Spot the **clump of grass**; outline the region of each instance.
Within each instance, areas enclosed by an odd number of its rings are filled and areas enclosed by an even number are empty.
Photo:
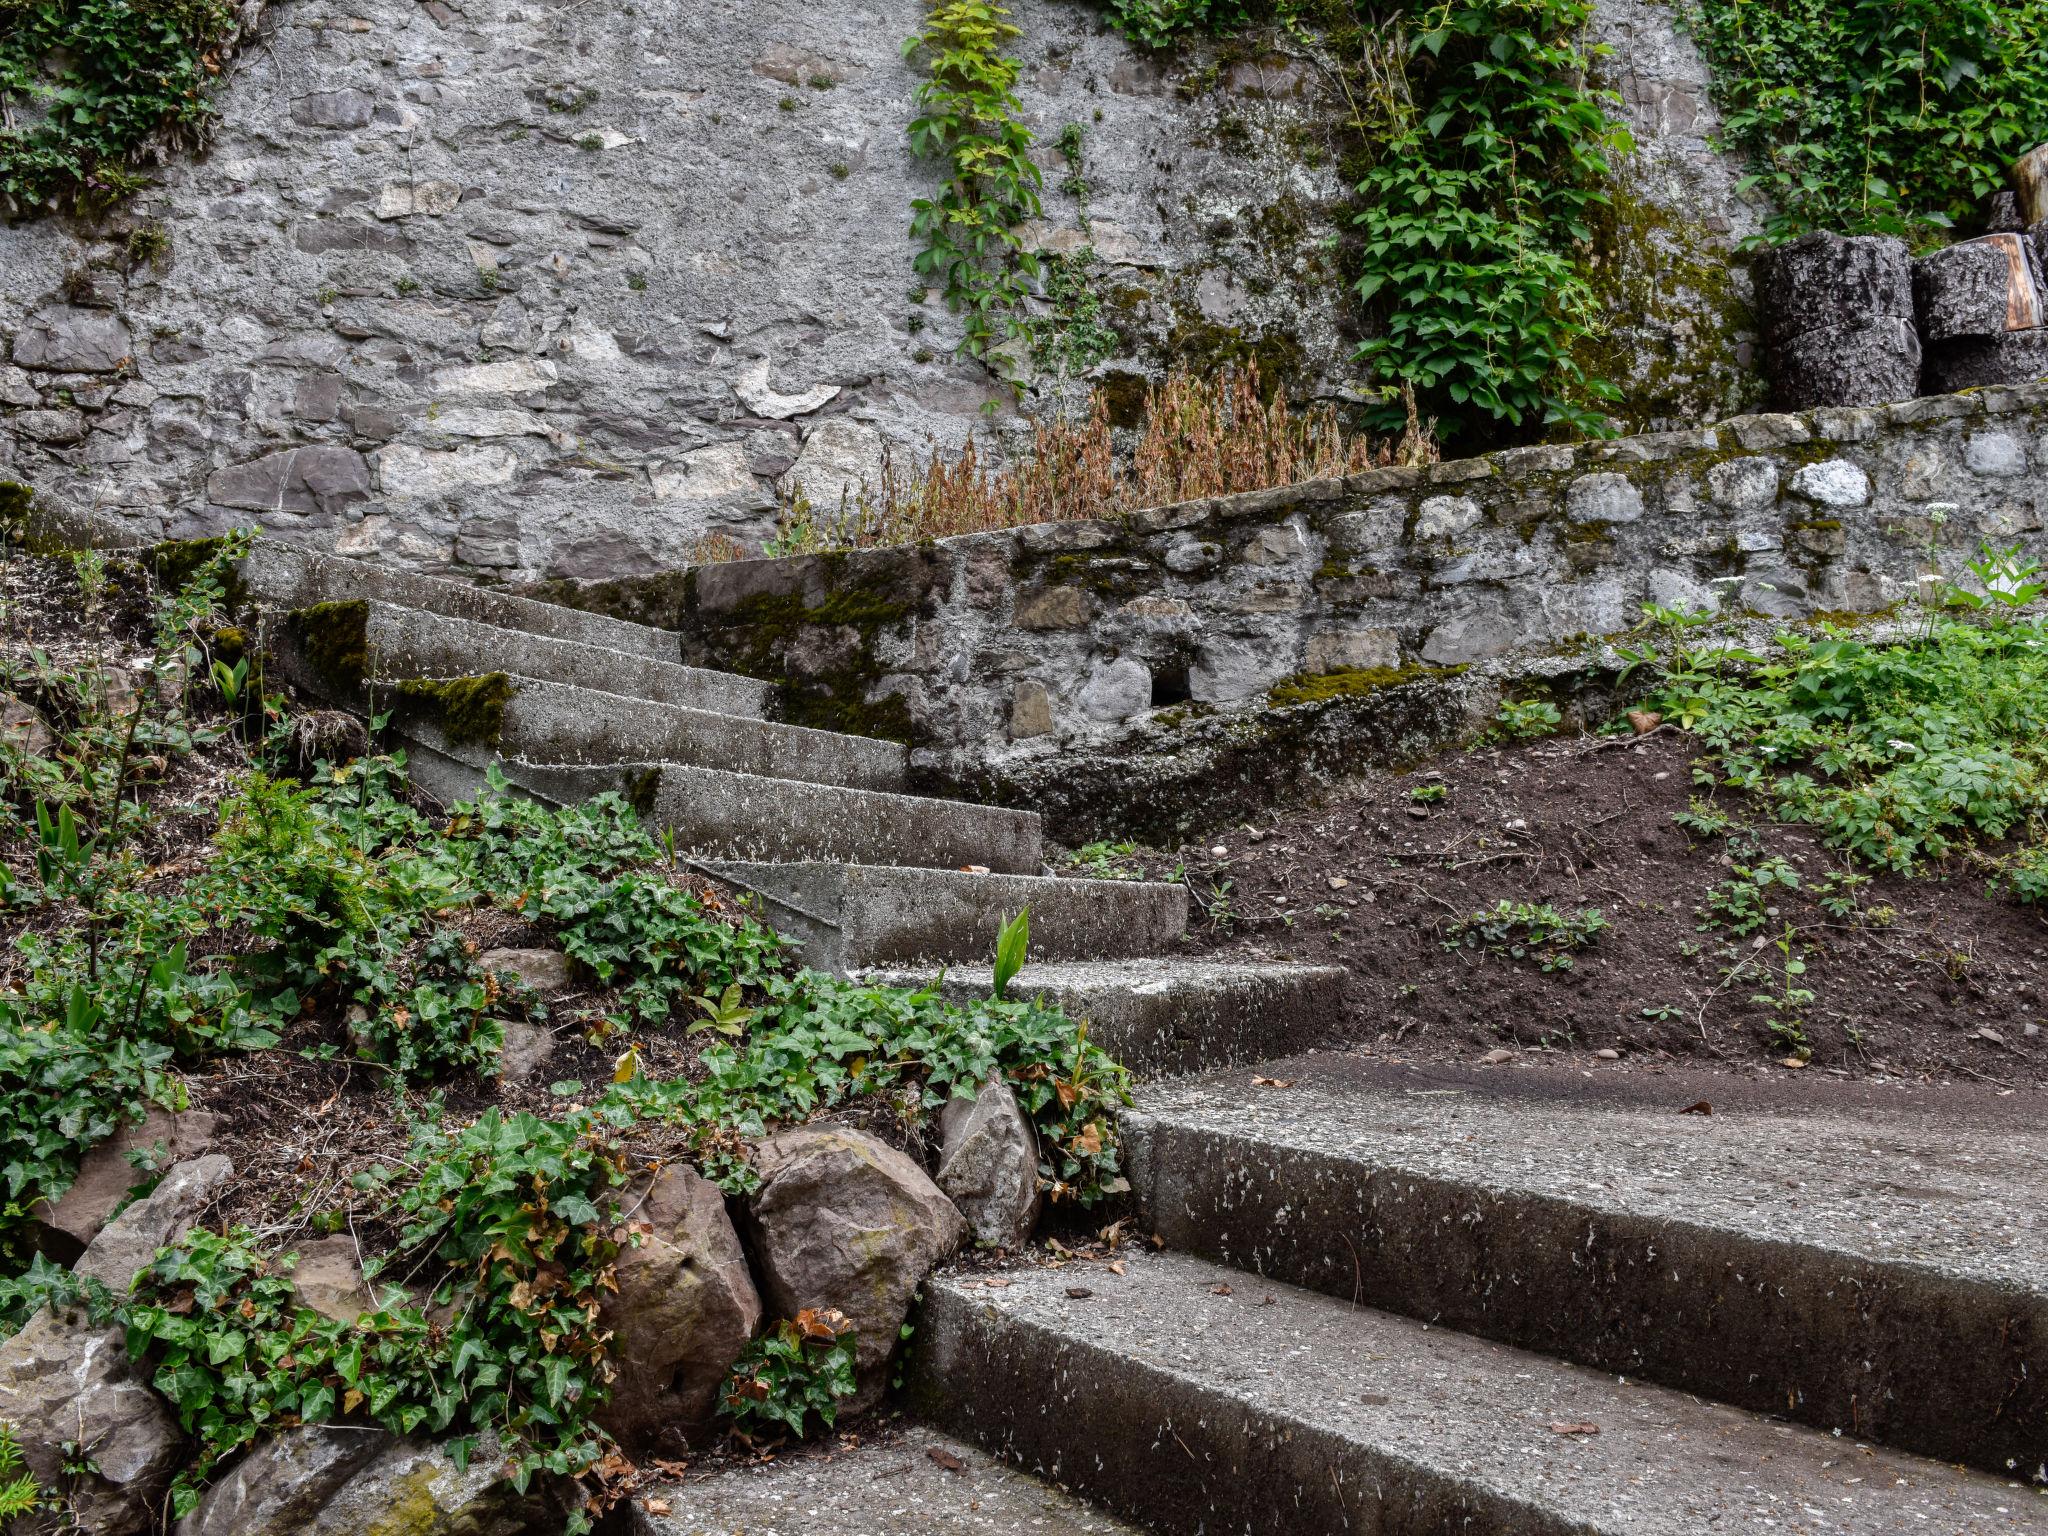
[[[1143,426],[1126,452],[1120,452],[1107,401],[1099,391],[1081,419],[1036,422],[1030,452],[1002,464],[986,464],[975,440],[954,456],[934,447],[925,462],[907,470],[886,452],[877,482],[844,495],[837,509],[818,509],[798,489],[784,506],[778,534],[762,552],[778,555],[915,543],[924,539],[1045,522],[1097,519],[1174,502],[1290,485],[1392,464],[1433,462],[1437,454],[1427,426],[1415,420],[1399,441],[1371,439],[1346,430],[1328,405],[1297,411],[1280,389],[1265,395],[1255,365],[1204,376],[1177,370],[1147,390]]]

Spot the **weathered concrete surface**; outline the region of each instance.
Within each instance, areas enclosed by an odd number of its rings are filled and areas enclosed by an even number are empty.
[[[1727,1103],[1721,1083],[1638,1078],[1635,1099],[1592,1099],[1580,1074],[1396,1070],[1356,1056],[1312,1054],[1260,1068],[1290,1087],[1260,1088],[1240,1073],[1155,1086],[1126,1120],[1132,1180],[1144,1223],[1173,1246],[1263,1274],[1521,1346],[1927,1454],[2048,1481],[2048,1215],[2012,1193],[2048,1181],[2048,1138],[2029,1117],[1967,1092],[1955,1102],[1996,1115],[1888,1111],[1883,1097],[1827,1110],[1802,1093],[1768,1105]],[[1713,1114],[1680,1113],[1704,1097]]]
[[[762,897],[764,921],[802,943],[807,965],[839,972],[855,967],[980,960],[992,954],[1001,924],[1028,906],[1030,913],[1030,954],[1050,961],[1133,956],[1169,952],[1186,926],[1187,895],[1182,886],[1159,883],[1026,877],[950,870],[805,863],[767,864],[715,860],[706,866],[723,879]]]
[[[995,872],[1028,875],[1040,872],[1042,849],[1039,818],[1033,813],[956,801],[812,784],[675,764],[642,763],[613,766],[543,766],[516,760],[502,765],[513,784],[558,803],[573,803],[605,789],[626,793],[646,821],[675,832],[678,847],[709,856],[759,862],[796,859],[956,869],[976,863]]]
[[[858,1444],[834,1444],[823,1454],[785,1454],[764,1464],[732,1466],[692,1481],[663,1485],[633,1501],[630,1518],[633,1536],[962,1536],[1016,1536],[1035,1531],[1050,1536],[1139,1536],[1135,1529],[1052,1486],[1011,1469],[973,1447],[921,1426],[863,1432]]]
[[[1345,972],[1339,967],[1280,964],[1236,964],[1180,958],[1039,963],[1035,958],[1010,984],[1012,997],[1045,997],[1090,1025],[1090,1039],[1137,1074],[1150,1076],[1192,1072],[1291,1054],[1339,1033]],[[993,968],[986,964],[948,966],[940,982],[942,997],[957,1003],[990,995]],[[861,978],[888,985],[922,987],[936,979],[932,971],[892,968],[860,971]]]
[[[1591,1372],[1176,1255],[1130,1252],[1121,1276],[1097,1265],[1009,1271],[1001,1289],[977,1275],[946,1273],[933,1280],[912,1366],[911,1399],[926,1420],[1162,1531],[1373,1532],[1394,1536],[1699,1536],[1699,1532],[1785,1530],[1820,1536],[1891,1536],[1921,1530],[2007,1536],[2048,1532],[2048,1499],[2019,1485],[1765,1421],[1679,1393]]]

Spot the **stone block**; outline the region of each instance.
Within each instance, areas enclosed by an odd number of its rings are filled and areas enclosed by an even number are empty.
[[[215,505],[262,512],[337,513],[351,505],[368,499],[371,493],[369,467],[363,455],[350,448],[316,445],[283,450],[217,471],[206,482],[207,499]]]
[[[1707,476],[1710,493],[1716,504],[1731,510],[1751,510],[1771,505],[1776,501],[1779,487],[1779,472],[1776,464],[1767,458],[1753,456],[1729,460],[1710,466]]]
[[[1641,492],[1627,476],[1616,473],[1597,473],[1580,477],[1572,482],[1566,492],[1566,509],[1571,519],[1578,522],[1625,523],[1635,522],[1643,516],[1644,506]]]
[[[1843,459],[1831,459],[1801,467],[1791,478],[1790,488],[1793,493],[1825,507],[1850,508],[1867,505],[1871,497],[1871,484],[1867,473],[1855,464]]]
[[[1305,669],[1313,673],[1352,670],[1396,669],[1402,664],[1399,636],[1391,628],[1325,629],[1310,637],[1305,652]]]
[[[132,359],[132,343],[129,329],[115,316],[95,311],[62,308],[40,311],[25,321],[13,339],[13,362],[22,369],[55,372],[111,372]]]
[[[352,87],[334,90],[315,92],[295,98],[291,105],[291,118],[298,125],[326,129],[354,129],[368,126],[372,119],[375,103],[367,93]]]
[[[1151,707],[1151,670],[1141,661],[1129,656],[1095,664],[1077,699],[1080,709],[1091,718],[1103,722],[1122,721]]]
[[[2028,454],[2025,444],[2014,434],[2004,431],[1988,431],[1974,434],[1964,444],[1964,463],[1971,472],[1985,477],[2000,478],[2024,475],[2028,467]]]
[[[1464,532],[1478,523],[1485,514],[1477,501],[1465,496],[1434,496],[1423,499],[1417,515],[1414,533],[1417,540],[1448,538]]]
[[[1018,628],[1030,631],[1048,631],[1086,628],[1093,616],[1093,605],[1088,593],[1077,587],[1052,587],[1037,589],[1020,594],[1016,599],[1012,620]]]

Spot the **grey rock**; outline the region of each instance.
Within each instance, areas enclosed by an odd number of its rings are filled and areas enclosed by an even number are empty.
[[[791,1316],[804,1307],[835,1308],[846,1314],[858,1331],[859,1404],[871,1403],[882,1392],[885,1368],[916,1291],[933,1267],[957,1247],[965,1234],[964,1218],[919,1166],[903,1154],[865,1134],[836,1126],[816,1124],[782,1132],[761,1144],[755,1162],[762,1181],[750,1204],[749,1221],[764,1301],[775,1315]]]
[[[1642,517],[1644,508],[1641,492],[1627,476],[1613,473],[1599,473],[1580,477],[1572,482],[1566,493],[1566,512],[1573,520],[1583,522],[1624,523],[1636,521]]]
[[[814,509],[829,514],[856,506],[863,490],[880,483],[884,458],[884,438],[874,427],[844,415],[819,420],[805,434],[801,451],[784,478],[783,491],[792,497],[800,490]]]
[[[1868,321],[1808,330],[1771,347],[1768,357],[1774,403],[1784,410],[1801,410],[1819,406],[1853,406],[1912,399],[1919,387],[1922,348],[1912,320],[1905,318],[1881,317]]]
[[[973,1099],[954,1097],[941,1112],[942,1147],[935,1181],[963,1215],[975,1240],[988,1246],[1018,1249],[1029,1239],[1043,1203],[1035,1130],[1006,1082],[992,1077]]]
[[[482,952],[477,958],[477,966],[493,974],[509,973],[521,983],[544,997],[557,995],[572,989],[574,981],[569,957],[558,949],[528,948],[496,948]]]
[[[738,1237],[717,1188],[687,1168],[673,1165],[658,1172],[637,1198],[625,1202],[626,1220],[642,1234],[638,1242],[621,1248],[615,1267],[618,1290],[606,1299],[602,1322],[613,1331],[612,1357],[618,1373],[599,1422],[631,1449],[679,1445],[711,1424],[721,1387],[761,1319],[761,1305]]]
[[[335,1321],[350,1322],[375,1305],[375,1298],[361,1270],[360,1256],[355,1239],[345,1232],[293,1245],[298,1258],[290,1274],[297,1303]]]
[[[1120,657],[1096,663],[1075,701],[1090,718],[1102,721],[1124,720],[1147,709],[1151,706],[1152,678],[1150,670],[1143,662],[1131,657]]]
[[[0,1344],[0,1420],[16,1428],[27,1467],[46,1489],[68,1489],[75,1528],[94,1536],[135,1536],[157,1529],[156,1514],[174,1475],[187,1461],[184,1441],[167,1404],[147,1383],[146,1369],[129,1361],[121,1329],[99,1329],[43,1311],[35,1314],[20,1332]],[[97,1472],[72,1481],[63,1474],[63,1443],[88,1444]]]
[[[20,368],[56,372],[111,372],[132,359],[132,340],[127,326],[114,316],[95,311],[65,308],[45,310],[28,317],[14,337],[13,362]]]
[[[1779,472],[1775,462],[1763,457],[1744,457],[1710,465],[1707,477],[1711,495],[1718,505],[1734,510],[1753,510],[1773,504],[1778,497]]]
[[[149,1195],[124,1209],[92,1241],[74,1267],[76,1273],[98,1281],[119,1295],[129,1291],[136,1274],[150,1263],[158,1249],[175,1243],[193,1225],[202,1211],[233,1173],[232,1162],[221,1154],[210,1154],[172,1166]]]
[[[1751,264],[1758,310],[1765,340],[1775,346],[1812,331],[1864,327],[1882,319],[1912,320],[1914,313],[1909,249],[1903,240],[1884,236],[1845,236],[1816,231],[1784,245],[1760,250]]]
[[[1431,496],[1422,501],[1415,523],[1415,537],[1420,540],[1450,537],[1468,530],[1479,522],[1483,513],[1477,502],[1466,496]]]
[[[1915,298],[1922,337],[1929,342],[2000,336],[2009,330],[2029,328],[2042,322],[2042,306],[2025,240],[2017,234],[2001,234],[1946,247],[1918,260],[1913,269]]]
[[[39,711],[12,693],[0,693],[0,741],[31,759],[48,755],[55,743],[55,738]]]
[[[544,1024],[526,1020],[508,1019],[501,1021],[502,1040],[499,1053],[498,1073],[506,1081],[512,1083],[532,1082],[541,1075],[555,1054],[557,1042],[553,1032]]]
[[[2028,454],[2025,444],[2012,433],[2000,431],[1975,433],[1965,441],[1963,462],[1972,473],[1995,478],[2013,477],[2025,474],[2028,466]]]
[[[363,1536],[384,1532],[409,1536],[518,1536],[561,1529],[564,1507],[551,1490],[519,1495],[500,1477],[506,1454],[494,1435],[486,1430],[465,1469],[459,1469],[441,1446],[398,1438],[382,1430],[350,1425],[295,1427],[259,1444],[210,1489],[196,1509],[176,1524],[176,1536]]]
[[[1086,628],[1093,616],[1093,606],[1088,593],[1077,587],[1057,586],[1030,590],[1018,595],[1013,606],[1013,622],[1021,629],[1037,631]]]
[[[47,444],[60,445],[72,444],[83,440],[88,432],[84,414],[74,409],[60,408],[23,411],[11,419],[10,425],[25,436]]]
[[[296,98],[291,105],[291,120],[303,126],[331,129],[349,129],[367,127],[372,119],[374,104],[368,93],[352,88],[310,93]]]
[[[37,1212],[40,1246],[66,1264],[76,1260],[148,1176],[130,1160],[130,1154],[145,1154],[159,1165],[202,1157],[212,1143],[216,1123],[212,1115],[197,1110],[175,1115],[153,1107],[141,1122],[127,1125],[97,1146],[82,1161],[77,1176],[54,1204]]]
[[[1050,693],[1041,682],[1027,681],[1017,685],[1013,693],[1009,729],[1012,740],[1021,740],[1049,734],[1053,728]]]
[[[369,468],[364,456],[350,448],[318,445],[283,450],[217,471],[206,482],[207,500],[219,506],[265,512],[337,513],[371,495]]]
[[[1842,459],[1830,459],[1801,467],[1791,478],[1789,488],[1793,493],[1826,507],[1849,508],[1867,505],[1871,497],[1871,485],[1867,473],[1858,465]]]
[[[1321,631],[1310,637],[1306,647],[1304,666],[1307,671],[1317,673],[1345,670],[1392,670],[1401,666],[1401,648],[1398,634],[1387,628],[1342,628]]]

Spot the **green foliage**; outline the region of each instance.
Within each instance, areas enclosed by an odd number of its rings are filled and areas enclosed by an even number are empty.
[[[1124,37],[1144,47],[1170,48],[1189,32],[1220,34],[1246,26],[1250,8],[1244,0],[1109,0],[1110,22]]]
[[[1694,28],[1712,68],[1728,141],[1748,155],[1754,167],[1746,185],[1761,186],[1774,208],[1766,230],[1774,241],[1816,229],[1901,235],[1921,242],[1974,213],[1987,195],[2005,185],[2005,165],[2048,133],[2048,4],[2041,0],[1792,0],[1765,6],[1750,0],[1692,0]]]
[[[198,141],[212,117],[211,94],[222,56],[236,31],[235,8],[225,0],[15,0],[0,9],[0,106],[5,108],[5,126],[0,128],[0,195],[16,214],[48,210],[70,199],[88,207],[110,204],[143,184],[131,166],[142,148],[159,139]]]
[[[1610,925],[1597,907],[1561,913],[1554,905],[1500,900],[1493,908],[1478,910],[1447,924],[1442,942],[1445,949],[1474,948],[1511,960],[1536,959],[1546,973],[1572,969],[1574,962],[1572,952],[1590,946]]]
[[[1562,715],[1555,706],[1544,700],[1503,700],[1496,712],[1493,723],[1487,734],[1489,738],[1519,741],[1532,740],[1555,733],[1562,727]]]
[[[1133,842],[1096,841],[1084,845],[1068,854],[1065,861],[1066,870],[1073,875],[1095,879],[1135,880],[1144,878],[1144,871],[1136,860],[1137,848]]]
[[[1357,293],[1380,307],[1385,327],[1360,353],[1389,384],[1406,386],[1447,421],[1562,424],[1585,432],[1604,429],[1597,402],[1618,398],[1614,385],[1585,377],[1571,351],[1595,320],[1596,302],[1581,263],[1593,208],[1606,202],[1611,157],[1633,146],[1611,109],[1618,100],[1588,83],[1589,64],[1605,50],[1586,41],[1592,0],[1446,0],[1429,6],[1393,5],[1359,33],[1387,83],[1374,100],[1372,161],[1357,185],[1362,257]],[[1385,426],[1401,426],[1402,410],[1388,405]]]
[[[943,162],[944,179],[936,197],[914,199],[911,235],[921,246],[914,263],[917,273],[938,285],[950,308],[966,317],[961,351],[980,358],[1017,329],[1012,313],[1022,303],[1039,271],[1036,255],[1023,249],[1016,227],[1039,214],[1042,174],[1029,153],[1034,138],[1021,121],[1021,106],[1013,90],[1020,64],[1001,50],[1020,33],[1006,9],[987,0],[942,0],[929,11],[924,29],[903,43],[905,58],[924,53],[929,75],[916,91],[920,114],[908,128],[914,154]]]
[[[27,1468],[13,1427],[0,1421],[0,1523],[35,1511],[42,1500],[42,1491],[32,1472]]]
[[[1798,870],[1780,856],[1772,855],[1749,862],[1731,861],[1731,877],[1710,889],[1700,910],[1702,927],[1719,926],[1738,936],[1748,936],[1779,915],[1774,902],[1774,893],[1799,889],[1802,883]]]
[[[721,1400],[722,1409],[742,1431],[780,1428],[801,1439],[811,1427],[833,1427],[841,1400],[855,1393],[856,1336],[847,1318],[835,1311],[804,1309],[792,1320],[780,1320],[753,1341],[735,1365]]]
[[[1029,910],[1027,906],[1002,924],[998,937],[994,960],[992,995],[998,1002],[1006,997],[1008,985],[1024,967],[1029,941]]]
[[[2048,836],[2048,623],[2013,615],[1987,596],[1979,623],[1930,616],[1923,631],[1900,643],[1877,647],[1841,633],[1779,635],[1776,654],[1735,670],[1682,657],[1667,667],[1648,704],[1698,734],[1717,756],[1701,778],[1759,795],[1781,820],[1810,823],[1831,843],[1878,867],[1910,874],[1928,861],[1964,854],[2007,884],[2022,900],[2040,900],[2041,849]],[[2010,566],[1988,564],[1991,582]],[[2003,852],[1983,846],[2010,839]]]

